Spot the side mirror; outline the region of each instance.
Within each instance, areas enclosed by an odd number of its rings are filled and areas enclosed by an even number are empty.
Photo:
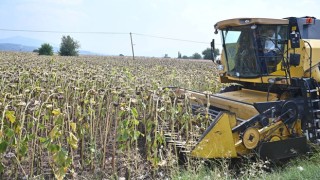
[[[215,41],[213,38],[210,44],[211,46],[211,51],[212,59],[213,63],[215,61],[215,57],[214,53],[215,47]]]
[[[290,59],[289,57],[290,65],[294,66],[298,66],[300,63],[300,54],[294,54],[290,53]]]

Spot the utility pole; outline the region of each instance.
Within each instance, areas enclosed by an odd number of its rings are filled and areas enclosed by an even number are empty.
[[[132,49],[133,61],[134,59],[134,51],[132,37],[132,33],[130,32],[131,45]]]

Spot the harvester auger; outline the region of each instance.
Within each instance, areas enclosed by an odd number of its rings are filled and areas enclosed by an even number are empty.
[[[275,160],[287,158],[303,154],[309,151],[309,143],[319,144],[320,140],[320,106],[319,102],[320,62],[320,20],[313,17],[291,17],[282,19],[248,18],[231,19],[218,22],[215,26],[216,33],[221,32],[223,50],[220,60],[212,60],[217,64],[221,83],[235,83],[238,87],[231,91],[214,94],[208,94],[180,88],[171,88],[177,96],[189,96],[194,114],[200,113],[210,116],[212,120],[202,135],[189,135],[194,136],[193,140],[183,141],[173,132],[169,131],[164,134],[168,143],[173,144],[188,155],[201,158],[235,158],[254,153],[260,157]],[[215,48],[213,39],[211,44],[212,53]]]

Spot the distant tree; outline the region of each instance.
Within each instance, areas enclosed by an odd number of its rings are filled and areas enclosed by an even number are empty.
[[[182,59],[189,59],[189,57],[185,55],[184,56],[183,54]]]
[[[123,54],[119,54],[119,56],[125,56]]]
[[[191,58],[194,59],[201,59],[202,58],[200,54],[198,53],[194,53]]]
[[[52,56],[53,54],[53,48],[50,44],[46,43],[45,43],[43,44],[42,44],[40,48],[37,50],[39,55],[48,55]]]
[[[178,58],[181,59],[181,54],[179,50],[178,53]]]
[[[39,49],[34,49],[33,52],[38,53],[39,53]]]
[[[203,59],[212,59],[211,48],[209,48],[205,49],[202,53],[203,57]],[[219,49],[216,49],[215,48],[214,53],[215,59],[219,54],[220,56],[220,52]]]
[[[78,56],[78,50],[80,47],[80,46],[79,42],[75,40],[68,35],[69,36],[63,36],[61,40],[60,48],[59,53],[62,56]]]
[[[167,53],[166,55],[165,53],[164,58],[170,58]]]

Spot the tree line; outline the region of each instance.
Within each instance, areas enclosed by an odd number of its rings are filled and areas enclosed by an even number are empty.
[[[63,36],[61,39],[60,50],[59,48],[58,54],[62,56],[77,56],[79,55],[79,51],[77,50],[81,47],[80,46],[79,42],[68,35],[69,36]],[[178,54],[178,59],[212,59],[212,53],[211,48],[208,48],[202,51],[202,55],[198,53],[195,53],[191,56],[182,55],[179,51]],[[53,46],[52,46],[48,43],[43,43],[40,48],[39,48],[33,51],[36,52],[40,55],[53,55],[54,53]],[[219,49],[214,49],[214,57],[216,58],[220,53]],[[168,54],[167,54],[163,57],[165,58],[169,58]],[[119,56],[123,56],[121,53]]]
[[[64,56],[77,56],[79,55],[79,51],[77,50],[81,47],[80,46],[79,42],[75,40],[71,37],[69,35],[67,36],[63,36],[61,40],[60,48],[58,52],[59,55]],[[54,54],[53,45],[52,47],[49,43],[45,43],[41,45],[41,47],[33,51],[36,52],[40,55],[52,55]]]
[[[201,54],[197,53],[197,52],[192,55],[193,56],[189,56],[183,55],[183,57],[179,51],[178,53],[178,59],[212,59],[212,53],[211,48],[208,48],[202,51],[202,57]],[[220,55],[220,53],[219,49],[214,49],[214,56],[215,58]]]

